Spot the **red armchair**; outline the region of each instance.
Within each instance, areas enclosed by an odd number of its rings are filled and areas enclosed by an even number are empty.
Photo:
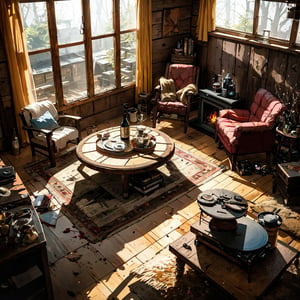
[[[245,154],[260,153],[266,152],[267,159],[268,161],[275,141],[275,125],[278,117],[284,109],[284,105],[273,95],[268,91],[262,88],[256,92],[249,110],[243,109],[225,109],[220,111],[216,123],[216,139],[220,145],[222,144],[229,155],[231,163],[231,169],[235,170],[236,166],[237,156]]]
[[[176,115],[176,118],[184,122],[184,131],[186,134],[188,126],[190,111],[190,107],[192,99],[198,92],[197,86],[199,74],[199,67],[193,65],[179,64],[168,64],[166,68],[165,77],[160,78],[160,84],[155,89],[155,99],[153,99],[152,120],[152,127],[156,128],[156,122],[160,123],[160,119],[165,118],[172,119],[172,116]]]

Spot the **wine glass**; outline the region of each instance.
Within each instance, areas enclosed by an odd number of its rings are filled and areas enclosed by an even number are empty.
[[[147,128],[145,127],[147,126],[143,125],[143,123],[146,119],[145,114],[141,111],[140,111],[137,116],[138,125],[137,128],[138,130],[143,131]]]

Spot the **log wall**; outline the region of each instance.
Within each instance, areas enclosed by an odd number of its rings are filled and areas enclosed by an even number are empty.
[[[227,38],[223,38],[210,36],[208,43],[200,45],[199,63],[202,72],[199,87],[211,87],[212,79],[213,74],[223,74],[230,73],[236,84],[236,89],[241,98],[245,99],[247,106],[258,88],[263,87],[279,97],[283,101],[285,101],[284,95],[300,89],[300,55],[289,50],[279,50],[263,44],[249,44],[242,42]]]
[[[13,105],[12,96],[11,86],[8,67],[6,55],[4,48],[4,43],[2,38],[0,34],[0,151],[8,151],[10,148],[10,144],[12,133],[13,128],[16,128],[15,121],[14,109]]]
[[[180,0],[165,0],[167,1],[152,0],[152,38],[153,42],[152,49],[152,70],[153,74],[152,78],[154,87],[158,83],[158,79],[165,73],[166,64],[170,62],[172,50],[176,47],[177,42],[181,40],[185,37],[193,37],[195,32],[199,5],[199,1],[195,0],[188,0],[184,1]],[[178,16],[177,31],[172,31],[167,34],[164,34],[165,15],[168,10],[173,10],[175,9],[179,9]],[[196,46],[195,48],[196,52],[198,52]]]

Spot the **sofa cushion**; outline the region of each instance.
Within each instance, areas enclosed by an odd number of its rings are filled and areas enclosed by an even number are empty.
[[[271,127],[275,124],[277,116],[283,111],[284,107],[284,106],[273,94],[266,90],[262,88],[258,90],[250,107],[250,114],[249,121],[260,122],[258,121],[264,122],[268,125],[267,126]]]

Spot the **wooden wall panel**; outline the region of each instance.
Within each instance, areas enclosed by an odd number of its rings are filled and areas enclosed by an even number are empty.
[[[152,39],[154,40],[162,37],[162,19],[163,19],[162,15],[162,11],[156,11],[152,13]]]
[[[232,78],[235,80],[235,70],[236,56],[235,58],[236,50],[236,43],[224,40],[222,47],[222,58],[221,67],[222,73],[220,73],[224,76],[226,76],[227,73],[230,73]]]
[[[160,77],[164,75],[166,64],[170,62],[171,54],[172,50],[176,47],[177,42],[185,37],[191,37],[192,19],[192,15],[193,11],[194,3],[199,1],[193,0],[182,1],[178,0],[167,0],[163,1],[155,0],[152,3],[152,26],[153,34],[152,38],[153,42],[152,49],[152,77],[153,87],[157,84]],[[179,8],[180,10],[178,25],[179,32],[170,36],[163,36],[164,9],[172,9],[175,8]]]
[[[287,88],[292,89],[297,89],[299,92],[300,88],[300,55],[289,55],[286,65],[287,65],[286,72],[286,78],[285,76],[286,81],[285,84]]]
[[[184,0],[186,1],[178,0],[162,0],[164,1],[158,0],[152,0],[152,11],[160,10],[170,8],[180,7],[185,6],[192,6],[193,2],[193,0]]]
[[[3,40],[0,32],[0,152],[5,151],[10,151],[12,132],[13,128],[16,128],[14,108],[12,94],[10,76],[9,78],[9,73],[7,60],[4,45],[4,38]]]
[[[252,101],[249,99],[252,99],[256,91],[261,87],[265,87],[266,85],[267,68],[268,60],[268,55],[269,51],[267,48],[257,47],[251,47],[250,58],[248,73],[247,95],[248,101]]]
[[[208,71],[206,83],[207,83],[207,86],[211,87],[212,82],[212,78],[214,74],[222,74],[222,52],[223,48],[222,43],[224,42],[220,39],[214,38],[212,38],[208,44],[207,55],[207,71]]]
[[[198,60],[200,68],[200,75],[199,82],[198,84],[199,88],[204,88],[208,87],[210,82],[208,79],[208,67],[207,63],[208,55],[208,48],[206,43],[202,45],[197,47],[199,48],[198,53]]]
[[[272,50],[270,50],[269,53],[268,67],[267,70],[266,89],[270,90],[272,93],[277,92],[277,87],[280,86],[284,86],[285,82],[287,64],[286,64],[288,56],[288,54]]]
[[[210,37],[208,43],[199,44],[199,63],[202,74],[200,75],[207,78],[206,83],[206,87],[210,87],[212,74],[220,74],[224,69],[225,73],[229,70],[235,80],[236,87],[236,91],[245,102],[246,107],[252,101],[253,97],[257,90],[262,87],[267,89],[283,101],[283,94],[300,93],[300,56],[283,50],[270,49],[268,47],[252,45],[238,41],[230,40],[226,38]]]
[[[236,91],[239,95],[241,98],[245,98],[247,95],[248,71],[250,52],[250,46],[245,44],[237,43],[236,47],[236,51],[235,58],[236,56],[235,65],[235,77]]]

